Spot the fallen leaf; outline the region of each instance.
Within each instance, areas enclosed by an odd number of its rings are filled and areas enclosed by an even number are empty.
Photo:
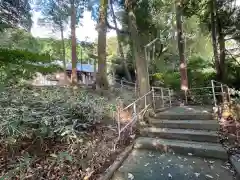
[[[205,176],[211,179],[213,179],[213,176],[206,174]]]
[[[200,173],[194,173],[196,177],[199,177],[200,175]]]
[[[168,174],[168,177],[171,178],[172,178],[172,176],[169,172]]]
[[[130,173],[128,173],[128,179],[133,180],[134,179],[134,175]]]
[[[149,163],[147,163],[144,165],[145,167],[149,165]]]

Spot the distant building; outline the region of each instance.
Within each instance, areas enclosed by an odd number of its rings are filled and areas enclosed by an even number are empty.
[[[90,64],[85,64],[77,63],[76,70],[77,68],[77,76],[80,84],[93,84],[95,81],[95,76],[94,65]],[[67,70],[68,77],[71,77],[72,69],[72,64],[70,63],[69,62],[66,66],[66,70]]]
[[[72,71],[72,65],[71,63],[67,63],[66,66],[66,72],[68,76],[66,80],[65,75],[66,74],[62,71],[53,73],[53,74],[44,75],[38,72],[34,78],[31,82],[32,85],[39,86],[43,86],[62,85],[66,85],[70,84],[71,75]],[[78,83],[87,85],[92,84],[94,83],[96,78],[95,77],[94,65],[89,64],[85,64],[77,63],[77,71]],[[60,65],[58,66],[63,67],[63,65],[62,61],[58,60],[51,64]]]

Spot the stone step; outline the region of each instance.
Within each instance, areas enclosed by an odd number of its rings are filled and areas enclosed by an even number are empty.
[[[149,124],[153,127],[160,128],[165,128],[182,129],[186,129],[203,130],[211,130],[215,131],[219,130],[220,126],[218,122],[215,120],[159,120],[151,118],[148,119]]]
[[[210,113],[191,113],[181,114],[173,113],[162,112],[155,114],[155,115],[151,117],[157,119],[161,119],[165,120],[163,119],[174,120],[195,120],[193,119],[200,120],[206,120],[213,119],[213,115]]]
[[[195,130],[183,129],[175,129],[161,128],[149,127],[145,127],[140,130],[141,135],[151,137],[156,137],[170,139],[187,140],[191,141],[206,142],[219,142],[219,140],[218,135],[216,131]]]
[[[191,155],[209,158],[215,158],[225,160],[229,159],[226,150],[220,144],[216,143],[212,143],[188,141],[178,140],[163,139],[157,138],[144,137],[140,137],[136,139],[134,146],[134,148],[139,149],[143,149],[156,150],[164,153],[168,152],[181,154],[188,155],[192,156]]]
[[[201,120],[207,120],[212,119],[212,109],[211,107],[195,106],[175,106],[177,107],[173,107],[166,109],[162,112],[155,112],[157,113],[153,116],[158,119],[179,120],[190,120],[194,119]]]

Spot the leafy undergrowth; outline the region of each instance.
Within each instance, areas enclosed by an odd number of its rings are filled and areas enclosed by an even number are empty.
[[[117,136],[116,126],[110,119],[109,115],[114,113],[115,105],[109,103],[109,99],[78,89],[66,88],[51,88],[8,88],[1,92],[0,97],[0,177],[4,179],[96,179],[112,162],[125,146],[130,143],[130,139],[125,138],[118,142],[116,149],[113,149]]]
[[[220,114],[220,123],[221,129],[220,130],[221,137],[221,141],[231,154],[238,153],[240,153],[240,105],[235,103],[233,104],[225,104],[223,108],[222,107],[222,111]]]

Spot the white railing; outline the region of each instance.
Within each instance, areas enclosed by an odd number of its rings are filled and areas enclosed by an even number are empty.
[[[230,92],[229,94],[230,89],[227,85],[217,81],[213,80],[211,80],[211,85],[204,87],[193,88],[189,88],[186,94],[185,101],[188,104],[192,104],[190,103],[197,104],[210,104],[216,106],[225,100],[230,101]]]
[[[171,107],[172,105],[172,96],[173,92],[172,91],[170,88],[156,87],[152,87],[153,97],[152,96],[153,100],[153,103],[154,109],[167,107]]]
[[[135,95],[137,95],[137,84],[132,82],[131,82],[121,79],[120,83],[121,85],[121,89],[125,88],[130,90],[134,90]]]
[[[121,92],[125,89],[128,90],[135,92],[134,93],[134,95],[137,95],[138,90],[137,88],[137,84],[133,82],[127,81],[128,80],[114,78],[114,83],[116,86],[117,84]]]
[[[185,101],[188,105],[189,104],[193,103],[194,105],[211,104],[211,106],[214,102],[213,99],[212,86],[205,86],[207,87],[190,88],[188,90],[186,94]]]
[[[211,80],[212,90],[214,105],[216,106],[222,102],[226,101],[230,102],[231,100],[230,92],[231,90],[228,85],[222,83],[214,80]]]
[[[118,135],[118,139],[120,139],[121,135],[126,129],[130,128],[130,132],[132,132],[132,128],[136,121],[143,116],[147,109],[151,106],[152,100],[152,91],[150,91],[147,93],[133,102],[124,108],[122,108],[122,103],[120,106],[117,111],[117,117]]]
[[[225,141],[231,140],[228,143],[236,145],[237,143],[239,146],[240,140],[240,130],[238,126],[238,121],[237,117],[238,116],[234,117],[234,112],[232,115],[232,111],[236,111],[238,110],[234,108],[232,109],[233,106],[238,104],[238,102],[233,102],[237,100],[235,99],[240,96],[240,92],[232,88],[231,88],[227,85],[217,81],[213,80],[211,81],[212,87],[212,91],[216,113],[217,113],[217,117],[221,128],[222,129],[221,134],[222,132],[221,136],[223,136]],[[225,112],[230,112],[231,116],[228,115],[226,116]],[[236,97],[231,98],[231,95]],[[231,102],[231,104],[228,103]],[[230,118],[230,119],[227,118],[231,117]]]

